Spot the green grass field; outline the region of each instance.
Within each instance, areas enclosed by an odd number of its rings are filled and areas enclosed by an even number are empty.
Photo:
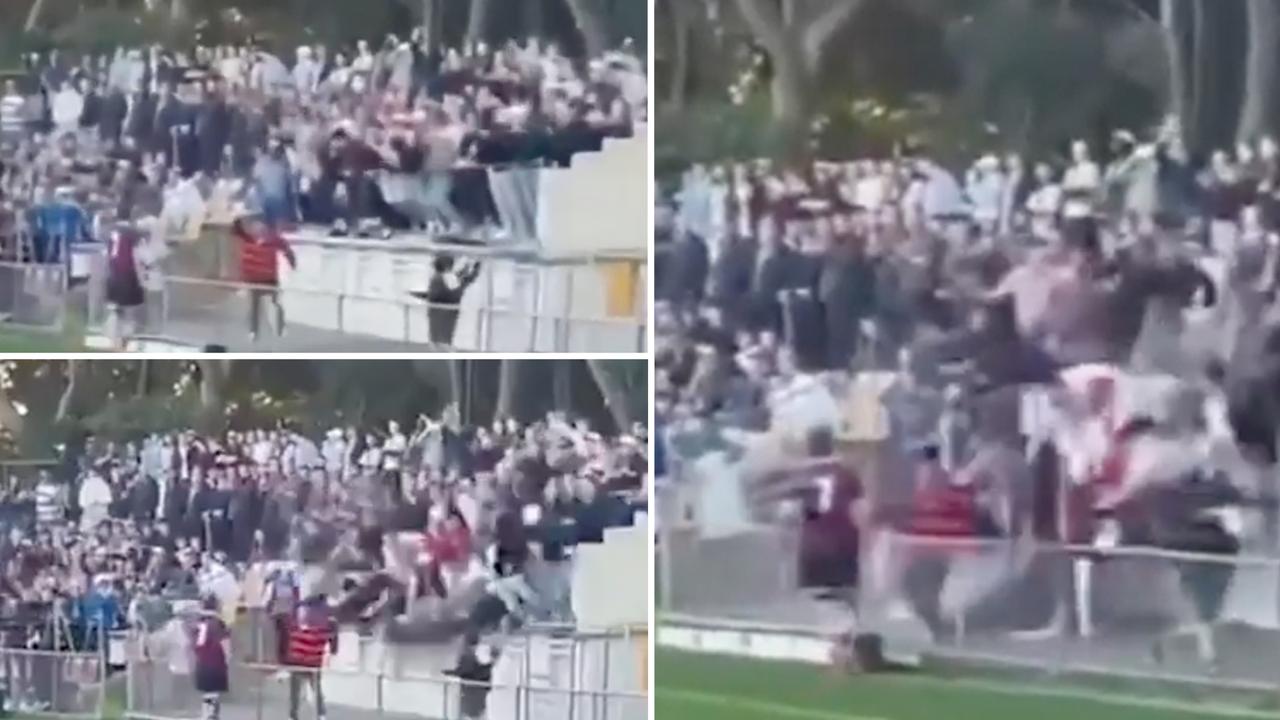
[[[656,720],[1183,720],[1222,720],[1226,718],[1278,718],[1278,712],[1199,705],[1192,700],[1148,695],[1123,695],[1035,680],[1019,680],[986,676],[949,677],[917,671],[856,677],[840,677],[820,667],[677,652],[663,650],[655,656]]]
[[[79,352],[84,350],[83,344],[70,335],[66,335],[9,329],[0,329],[0,354],[27,353]]]

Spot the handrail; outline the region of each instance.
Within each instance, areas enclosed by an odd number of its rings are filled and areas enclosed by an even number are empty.
[[[540,688],[525,684],[487,683],[467,680],[444,674],[406,672],[389,673],[361,671],[329,667],[319,668],[261,663],[241,663],[232,667],[267,674],[285,672],[307,674],[329,674],[341,677],[354,677],[387,678],[402,681],[483,688],[492,691],[521,691],[530,689],[540,692],[560,692],[566,695],[579,696],[605,696],[646,701],[648,694],[643,692],[614,690],[574,690],[559,688]],[[146,663],[156,663],[153,659]]]
[[[601,316],[560,315],[544,313],[536,313],[522,309],[501,310],[490,307],[484,307],[474,310],[461,305],[433,303],[425,300],[387,298],[332,290],[292,287],[258,285],[241,281],[210,279],[182,276],[166,275],[163,282],[181,286],[194,286],[239,291],[269,288],[285,293],[295,292],[300,294],[380,304],[417,310],[426,309],[444,309],[465,312],[470,311],[498,315],[507,315],[533,319],[551,319],[594,324],[632,327],[643,326],[647,321],[644,317],[622,318],[613,318]]]

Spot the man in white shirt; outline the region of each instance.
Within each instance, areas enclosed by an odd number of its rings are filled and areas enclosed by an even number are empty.
[[[5,83],[3,97],[0,97],[0,142],[15,143],[21,140],[24,134],[25,126],[24,112],[27,100],[19,93],[16,82],[10,80]]]
[[[325,472],[330,483],[341,482],[349,448],[347,447],[342,430],[335,427],[328,432],[321,448],[321,453],[323,457]]]
[[[109,486],[105,479],[98,470],[92,470],[84,479],[79,490],[78,501],[81,508],[81,532],[94,532],[98,526],[108,518],[109,508],[112,501],[112,494]]]
[[[79,122],[84,110],[84,96],[69,82],[64,82],[59,92],[55,95],[52,105],[52,118],[58,135],[74,134],[78,129]]]
[[[304,46],[297,49],[297,62],[292,73],[295,88],[301,97],[308,97],[316,92],[320,82],[321,68],[314,58],[310,47]]]
[[[1055,178],[1053,169],[1048,163],[1038,163],[1035,169],[1037,187],[1028,197],[1026,204],[1027,211],[1031,218],[1032,234],[1041,241],[1050,241],[1056,237],[1058,218],[1062,208],[1063,194],[1062,188]]]
[[[1075,141],[1072,146],[1073,165],[1066,172],[1062,184],[1065,197],[1063,215],[1067,220],[1093,217],[1099,197],[1102,179],[1100,168],[1091,158],[1088,145],[1083,141]]]

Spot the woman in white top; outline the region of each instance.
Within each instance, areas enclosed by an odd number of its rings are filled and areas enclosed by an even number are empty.
[[[1048,241],[1055,237],[1059,214],[1062,210],[1063,190],[1056,180],[1053,169],[1048,163],[1038,163],[1035,169],[1036,187],[1030,194],[1026,202],[1026,209],[1031,218],[1032,235],[1041,240]]]

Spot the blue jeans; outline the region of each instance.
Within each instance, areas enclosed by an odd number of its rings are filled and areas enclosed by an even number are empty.
[[[293,206],[288,196],[273,196],[263,195],[261,199],[263,221],[272,228],[276,228],[283,224],[293,222],[294,218]]]

